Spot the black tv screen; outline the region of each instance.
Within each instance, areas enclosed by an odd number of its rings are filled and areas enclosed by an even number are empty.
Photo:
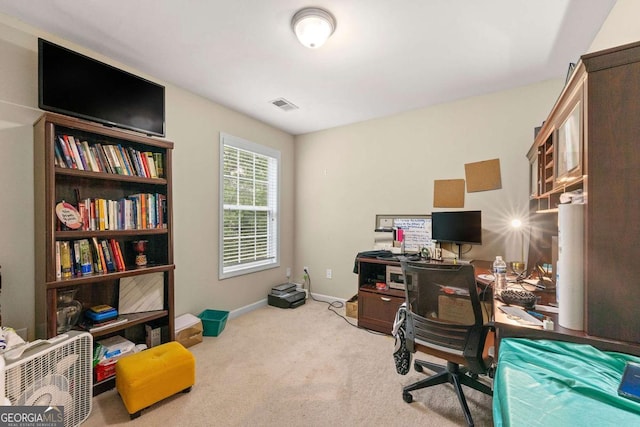
[[[45,40],[38,38],[38,82],[39,108],[45,110],[99,122],[108,125],[141,132],[151,135],[165,136],[165,87]]]
[[[431,216],[432,226],[432,234],[431,238],[439,242],[450,242],[460,244],[468,244],[477,245],[482,244],[482,234],[481,211],[454,211],[450,212],[432,212]]]

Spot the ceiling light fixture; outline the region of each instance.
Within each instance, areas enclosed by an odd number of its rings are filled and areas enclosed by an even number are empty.
[[[322,46],[333,33],[336,27],[336,20],[328,11],[318,8],[304,8],[295,13],[291,22],[292,28],[301,44],[309,48],[318,48]]]

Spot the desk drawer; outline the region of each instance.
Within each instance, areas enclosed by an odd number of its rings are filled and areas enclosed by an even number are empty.
[[[404,298],[369,291],[361,289],[358,294],[358,325],[369,329],[388,334],[391,334],[392,328],[396,313],[400,305],[404,302]]]

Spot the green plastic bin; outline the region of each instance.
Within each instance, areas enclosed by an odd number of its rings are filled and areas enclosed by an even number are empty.
[[[228,316],[229,312],[219,310],[207,309],[202,312],[197,316],[201,319],[203,326],[203,336],[218,336],[224,330]]]

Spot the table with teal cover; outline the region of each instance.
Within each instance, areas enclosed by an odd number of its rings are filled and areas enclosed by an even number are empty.
[[[627,361],[640,362],[640,357],[621,353],[601,351],[589,345],[558,341],[517,338],[506,338],[500,341],[498,362],[494,381],[493,414],[495,426],[640,426],[640,403],[618,396],[617,391]]]

